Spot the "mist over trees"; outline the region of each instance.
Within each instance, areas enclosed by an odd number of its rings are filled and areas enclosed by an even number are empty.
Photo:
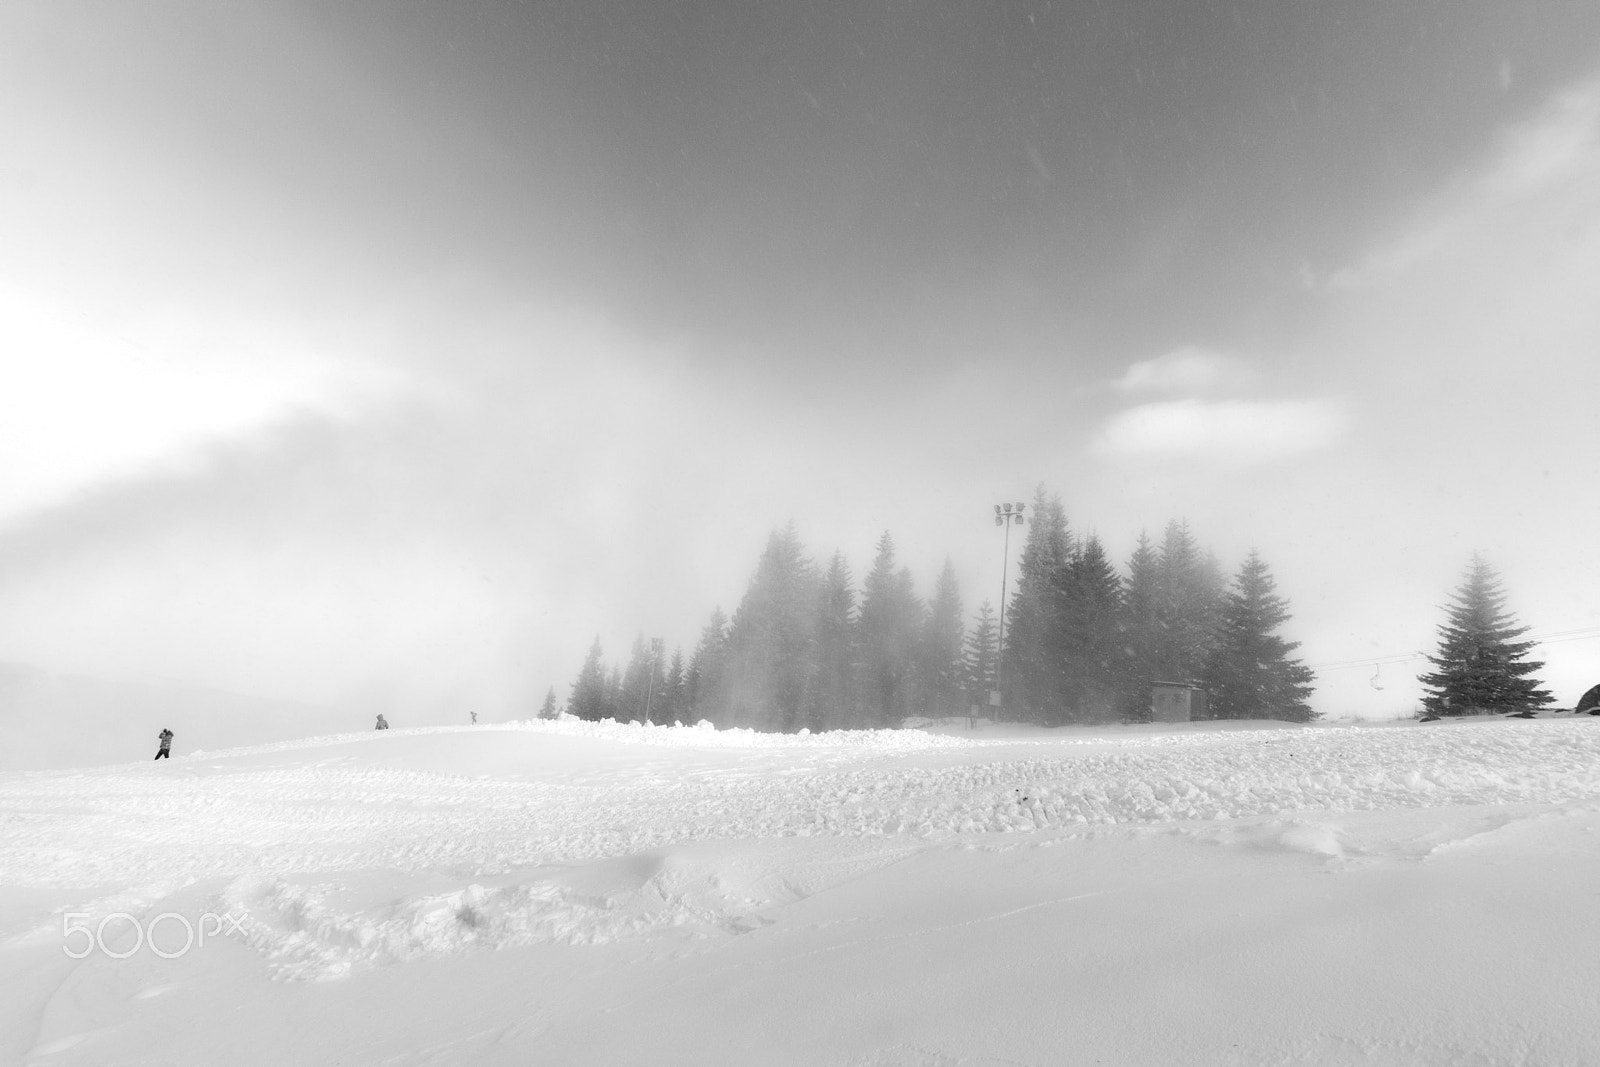
[[[1097,534],[1074,532],[1059,499],[1041,488],[1036,494],[1003,617],[985,600],[968,619],[953,564],[947,560],[924,600],[886,531],[858,588],[848,558],[836,550],[822,567],[804,548],[792,524],[770,535],[732,618],[716,607],[689,654],[637,638],[625,668],[608,671],[597,639],[573,684],[566,710],[579,718],[671,722],[709,721],[717,726],[783,731],[894,727],[911,717],[944,718],[966,714],[976,704],[984,715],[1048,725],[1148,720],[1152,681],[1203,684],[1212,694],[1209,717],[1310,720],[1311,672],[1291,655],[1297,646],[1275,634],[1290,615],[1262,558],[1253,552],[1230,582],[1184,521],[1168,522],[1158,543],[1142,533],[1121,571]],[[998,710],[989,703],[994,689],[1004,694]]]

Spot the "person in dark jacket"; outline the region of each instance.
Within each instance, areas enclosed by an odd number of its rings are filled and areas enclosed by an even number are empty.
[[[386,720],[383,714],[378,714],[375,727],[376,730],[385,730],[389,729],[389,725]]]
[[[159,759],[165,757],[170,759],[170,751],[173,735],[172,730],[164,728],[159,735],[159,748],[158,752],[154,758]]]

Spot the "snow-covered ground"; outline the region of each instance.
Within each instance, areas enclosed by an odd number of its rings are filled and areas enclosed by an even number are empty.
[[[992,728],[785,737],[563,722],[351,734],[89,769],[0,774],[0,1064],[819,1064],[938,1067],[1007,1064],[1600,1064],[1600,717],[1574,720],[1362,725],[1215,724],[1044,731]]]

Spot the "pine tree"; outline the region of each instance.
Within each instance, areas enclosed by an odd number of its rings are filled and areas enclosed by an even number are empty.
[[[1158,645],[1161,627],[1158,606],[1159,599],[1158,554],[1146,533],[1141,532],[1134,552],[1129,560],[1127,581],[1124,586],[1118,632],[1121,661],[1121,683],[1119,687],[1122,716],[1125,721],[1148,721],[1150,710],[1150,686],[1152,681],[1161,680],[1161,666],[1158,660]]]
[[[967,704],[988,708],[988,693],[994,688],[994,677],[998,648],[997,624],[994,610],[989,601],[984,601],[979,607],[972,629],[967,634],[963,656],[963,675]]]
[[[542,720],[553,720],[558,718],[560,713],[554,687],[551,687],[548,691],[543,703],[538,711],[538,718]]]
[[[1515,640],[1527,632],[1505,608],[1507,598],[1493,569],[1479,556],[1474,556],[1460,585],[1447,608],[1447,622],[1439,628],[1440,642],[1438,650],[1429,660],[1438,670],[1419,679],[1427,691],[1422,703],[1431,713],[1445,715],[1519,712],[1550,704],[1552,697],[1531,675],[1545,664],[1524,659],[1536,643]]]
[[[581,719],[598,721],[606,717],[608,700],[607,677],[600,640],[596,637],[573,685],[567,707],[568,713]]]
[[[815,628],[815,674],[805,724],[812,731],[862,726],[862,711],[859,696],[859,656],[855,596],[850,569],[842,552],[836,551],[822,580],[818,601]]]
[[[1282,639],[1273,632],[1290,617],[1285,600],[1276,595],[1275,583],[1265,562],[1253,550],[1241,567],[1221,607],[1216,638],[1203,679],[1207,694],[1210,717],[1221,719],[1278,719],[1306,723],[1316,716],[1307,702],[1312,690],[1313,673],[1298,660],[1290,656],[1299,643]]]
[[[915,595],[910,572],[896,568],[893,539],[886,531],[879,540],[873,568],[865,580],[859,626],[867,719],[866,726],[892,727],[909,714],[914,704],[914,663],[923,607]]]
[[[712,614],[704,628],[691,660],[689,682],[690,709],[695,721],[723,721],[727,713],[726,676],[728,617],[719,606],[714,608]]]
[[[1061,612],[1060,584],[1062,571],[1069,566],[1074,547],[1060,500],[1040,487],[1036,492],[1027,538],[1018,562],[1017,590],[1012,598],[1007,620],[1000,684],[1008,717],[1046,721],[1059,716],[1063,685],[1060,654]]]
[[[920,641],[918,697],[921,713],[934,718],[942,718],[962,713],[965,709],[962,676],[963,614],[957,578],[953,565],[948,558],[937,580]]]
[[[622,698],[624,682],[624,676],[622,668],[614,666],[607,673],[604,692],[605,693],[601,716],[602,720],[614,720],[618,718],[622,708]]]
[[[623,720],[641,722],[645,721],[647,701],[650,695],[654,664],[649,647],[643,636],[639,634],[632,645],[628,664],[623,676],[616,717]]]
[[[681,648],[675,648],[664,676],[656,711],[652,717],[657,723],[670,724],[683,721],[687,687],[686,668]]]
[[[727,673],[728,717],[725,725],[789,732],[798,729],[807,700],[806,687],[813,673],[815,607],[820,579],[791,526],[770,536],[755,573],[729,628]]]
[[[1103,722],[1118,717],[1123,675],[1118,629],[1123,585],[1097,536],[1090,536],[1071,560],[1063,575],[1059,644],[1065,687],[1063,694],[1067,720],[1081,722]]]
[[[726,700],[724,683],[727,657],[727,638],[728,620],[719,605],[713,612],[702,633],[691,659],[686,682],[686,716],[696,723],[703,721],[720,722],[725,718]]]
[[[1155,664],[1164,681],[1187,682],[1199,678],[1209,658],[1214,639],[1214,630],[1223,587],[1215,561],[1203,555],[1186,522],[1174,520],[1166,526],[1157,564],[1157,628],[1155,636]]]

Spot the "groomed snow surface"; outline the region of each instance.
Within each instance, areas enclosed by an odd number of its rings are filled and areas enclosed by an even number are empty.
[[[1320,725],[1210,724],[1042,730],[987,726],[782,737],[735,731],[556,722],[352,734],[95,768],[0,774],[0,1064],[835,1064],[856,1067],[1093,1064],[1600,1064],[1600,717],[1570,720]]]

